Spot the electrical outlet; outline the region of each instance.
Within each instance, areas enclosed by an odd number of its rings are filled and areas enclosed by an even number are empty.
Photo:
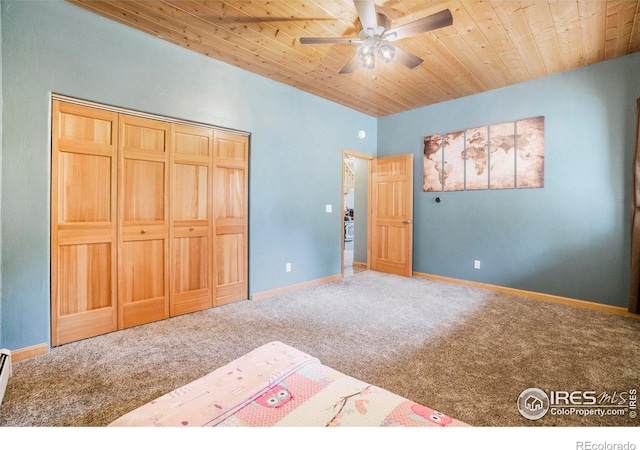
[[[291,263],[286,263],[286,269],[285,267],[286,272],[291,272]]]
[[[480,260],[474,260],[474,269],[480,269],[480,264],[481,266]]]
[[[332,206],[331,204],[327,204],[325,207],[326,213],[331,213],[332,211]]]

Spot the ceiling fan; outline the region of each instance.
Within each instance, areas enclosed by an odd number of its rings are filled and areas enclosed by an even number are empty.
[[[354,0],[360,23],[361,29],[357,37],[300,37],[301,44],[350,44],[359,46],[355,56],[340,70],[340,74],[352,73],[360,64],[365,70],[373,70],[373,78],[376,79],[376,70],[378,58],[387,63],[396,60],[412,70],[423,62],[421,58],[395,45],[391,42],[451,25],[453,21],[451,12],[447,9],[423,18],[408,23],[395,28],[390,28],[390,21],[388,17],[376,11],[374,0]]]

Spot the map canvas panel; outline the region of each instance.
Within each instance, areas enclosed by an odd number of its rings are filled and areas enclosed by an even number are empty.
[[[515,145],[514,122],[491,125],[489,129],[490,137],[490,169],[489,173],[490,181],[490,189],[506,189],[515,187]]]
[[[517,188],[541,188],[544,184],[544,116],[533,118],[522,120],[516,122],[516,137],[517,155],[516,166],[517,168],[516,177]]]
[[[435,135],[424,137],[424,168],[423,189],[425,192],[432,191],[442,191],[443,188],[441,175],[442,171],[442,134]]]
[[[449,191],[526,188],[542,188],[544,184],[544,115],[515,121],[471,128],[466,130],[433,135],[424,137],[423,191]]]
[[[458,132],[450,133],[445,134],[444,138],[443,155],[443,182],[445,191],[455,191],[464,190],[465,176],[465,134],[462,130]]]
[[[488,126],[468,129],[466,133],[466,190],[475,190],[488,189],[489,176],[488,165]]]

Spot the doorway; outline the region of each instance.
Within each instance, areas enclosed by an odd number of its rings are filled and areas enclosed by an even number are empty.
[[[370,209],[369,202],[370,162],[374,156],[343,150],[343,201],[342,210],[343,214],[342,229],[342,272],[344,278],[369,268],[369,221]]]

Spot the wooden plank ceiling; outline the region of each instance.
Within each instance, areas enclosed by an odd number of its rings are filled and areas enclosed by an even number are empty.
[[[274,0],[264,1],[218,0],[196,1],[68,0],[72,3],[101,15],[194,51],[325,98],[375,117],[380,117],[522,82],[640,51],[640,1],[571,0],[527,1],[467,0],[457,1],[375,0],[376,9],[390,18],[392,28],[446,9],[454,15],[452,26],[395,41],[394,44],[422,58],[424,62],[413,70],[395,62],[377,67],[377,79],[361,68],[349,74],[339,74],[340,69],[355,55],[358,46],[349,44],[327,44],[301,45],[299,37],[357,37],[358,16],[352,0]]]

